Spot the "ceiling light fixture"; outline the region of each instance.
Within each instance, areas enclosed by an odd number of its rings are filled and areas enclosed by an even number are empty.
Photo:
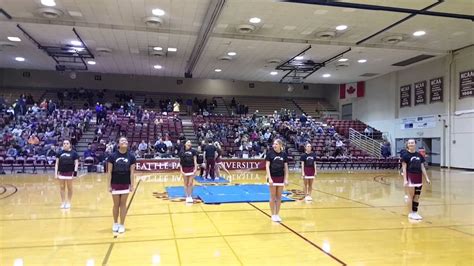
[[[153,50],[158,51],[162,51],[163,49],[164,48],[160,47],[156,46],[158,47],[153,47]]]
[[[236,54],[236,52],[228,52],[227,55],[231,56],[235,56]]]
[[[302,56],[298,56],[293,59],[297,60],[301,60],[305,58]]]
[[[15,57],[15,60],[21,62],[25,61],[25,58],[21,57]]]
[[[368,61],[365,59],[362,59],[358,60],[358,63],[365,63]]]
[[[413,33],[414,34],[412,35],[417,37],[425,35],[427,33],[424,31],[416,31]]]
[[[273,76],[278,74],[278,72],[277,71],[274,71],[270,72],[270,75],[274,75]]]
[[[74,40],[70,42],[72,45],[77,46],[82,46],[82,42]]]
[[[153,65],[154,69],[162,69],[162,66],[160,65],[154,65],[154,67]]]
[[[97,63],[95,61],[91,60],[90,60],[86,62],[90,65],[94,65]]]
[[[157,8],[158,9],[153,9],[152,12],[153,15],[157,16],[161,16],[165,15],[165,11],[162,10]]]
[[[169,51],[167,52],[177,52],[177,48],[172,48],[170,46],[167,50]]]
[[[345,30],[349,27],[346,25],[340,25],[336,27],[336,30],[341,31]]]
[[[216,69],[213,71],[217,72],[221,72],[223,70],[221,69]]]
[[[257,17],[252,17],[254,18],[250,18],[249,21],[250,23],[257,24],[261,22],[261,19]]]
[[[18,37],[7,37],[8,40],[14,42],[19,42],[22,40]]]
[[[322,77],[327,78],[331,77],[331,74],[325,73],[327,74],[323,74]]]
[[[346,58],[341,58],[337,61],[341,62],[345,62],[349,60]]]
[[[56,6],[56,4],[54,0],[41,0],[41,4],[45,6],[52,7]]]

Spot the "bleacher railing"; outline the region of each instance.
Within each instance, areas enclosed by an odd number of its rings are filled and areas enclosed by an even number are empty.
[[[371,155],[371,156],[379,158],[381,157],[381,150],[382,144],[378,141],[371,138],[357,131],[352,128],[349,128],[349,139],[351,144],[364,151]]]

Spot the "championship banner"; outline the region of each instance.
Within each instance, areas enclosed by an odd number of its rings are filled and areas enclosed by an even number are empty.
[[[136,163],[136,171],[143,172],[159,172],[174,171],[178,170],[179,163],[179,159],[138,159]],[[265,170],[265,159],[222,159],[222,161],[228,170]]]
[[[438,77],[440,78],[431,79],[430,82],[430,103],[439,102],[443,102],[443,77]]]
[[[471,71],[467,71],[459,73],[459,98],[461,99],[467,97],[474,97],[474,70],[469,70]]]
[[[426,102],[426,81],[419,81],[421,82],[416,82],[414,85],[415,102],[415,106],[421,104],[425,104]]]
[[[408,85],[400,87],[400,106],[401,108],[406,107],[410,107],[411,105],[411,85]]]

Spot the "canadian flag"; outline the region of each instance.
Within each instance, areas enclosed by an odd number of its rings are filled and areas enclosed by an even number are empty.
[[[340,99],[353,98],[360,97],[364,97],[365,91],[365,83],[366,82],[362,81],[361,82],[357,82],[344,84],[340,84]]]

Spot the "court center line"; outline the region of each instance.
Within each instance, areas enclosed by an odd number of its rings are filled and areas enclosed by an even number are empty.
[[[225,237],[218,228],[207,212],[202,208],[202,205],[200,206],[202,210],[206,215],[210,221],[213,226],[214,226],[216,230],[223,239],[224,241],[227,245],[240,264],[241,265],[243,265],[242,261],[240,259],[235,251],[231,246]]]
[[[2,190],[0,193],[0,195],[2,195],[8,190],[4,187],[6,186],[1,185],[0,187]]]
[[[318,249],[325,254],[342,265],[344,266],[347,265],[347,264],[335,256],[327,252],[322,248],[293,229],[285,224],[281,222],[279,224],[299,237],[314,247]],[[263,214],[270,218],[271,216],[261,209],[249,202],[247,203],[250,205],[261,212]]]

